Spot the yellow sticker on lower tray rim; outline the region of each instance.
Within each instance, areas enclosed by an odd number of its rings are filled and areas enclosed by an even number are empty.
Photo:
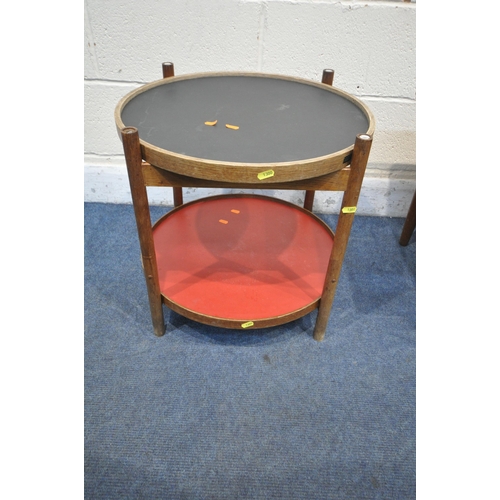
[[[355,213],[357,208],[357,207],[353,206],[355,207],[343,207],[342,209],[342,213]]]
[[[262,172],[257,175],[258,179],[261,180],[275,176],[274,175],[274,170],[269,170]]]
[[[243,328],[247,328],[250,327],[254,325],[254,322],[252,321],[248,321],[248,322],[241,324],[242,329]]]
[[[234,125],[226,124],[226,128],[234,130],[239,130],[239,126]]]

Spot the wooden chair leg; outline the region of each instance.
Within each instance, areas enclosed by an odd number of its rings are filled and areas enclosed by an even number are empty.
[[[307,190],[305,194],[304,204],[304,208],[312,212],[313,208],[315,194],[315,190]],[[330,69],[324,69],[322,77],[322,83],[332,86],[334,77],[334,70]]]
[[[183,204],[183,196],[182,187],[173,187],[173,192],[174,208]],[[169,78],[174,76],[174,65],[171,61],[162,63],[162,68],[163,78]]]
[[[148,294],[154,331],[156,336],[162,336],[165,332],[165,326],[163,312],[161,292],[160,291],[156,258],[148,199],[142,171],[142,159],[138,131],[135,127],[125,127],[121,133],[133,203],[141,251],[141,255]]]
[[[400,238],[399,243],[403,246],[407,246],[416,226],[416,192],[415,190],[405,221]]]
[[[167,78],[175,76],[174,75],[174,64],[171,62],[165,62],[163,63],[162,64],[162,70],[163,78]]]
[[[328,267],[313,336],[315,340],[319,341],[323,340],[326,330],[346,249],[355,213],[363,179],[372,143],[372,136],[365,134],[361,134],[356,137],[350,169],[351,170],[346,191],[344,193],[336,229],[334,243]]]
[[[315,194],[315,190],[308,190],[305,192],[304,207],[305,209],[310,211],[311,213],[313,209],[313,207]]]

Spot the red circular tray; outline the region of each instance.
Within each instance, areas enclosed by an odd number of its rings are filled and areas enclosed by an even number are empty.
[[[191,202],[169,212],[154,225],[153,230],[161,292],[167,304],[180,313],[199,321],[220,326],[232,327],[253,323],[255,327],[272,326],[290,321],[290,315],[300,317],[316,307],[321,296],[334,237],[333,233],[327,225],[311,213],[290,203],[268,197],[253,195],[227,195],[206,198]]]

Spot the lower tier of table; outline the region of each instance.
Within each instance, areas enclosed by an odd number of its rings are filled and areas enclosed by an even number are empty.
[[[202,323],[229,328],[261,328],[286,323],[304,315],[316,308],[323,291],[325,276],[334,240],[333,231],[322,221],[310,212],[290,203],[270,197],[253,195],[224,195],[201,199],[181,206],[169,212],[153,226],[153,235],[158,267],[160,290],[165,304],[178,313]]]

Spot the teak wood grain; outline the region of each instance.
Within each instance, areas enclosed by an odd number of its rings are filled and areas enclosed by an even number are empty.
[[[221,328],[236,329],[241,330],[244,323],[240,320],[234,320],[215,317],[193,311],[179,305],[162,294],[163,303],[170,309],[187,318],[200,323]],[[245,329],[256,329],[267,328],[280,325],[285,324],[300,318],[318,308],[319,300],[317,300],[307,306],[295,312],[280,316],[276,316],[271,318],[261,319],[248,318],[253,324]]]
[[[261,189],[263,184],[259,181],[252,184],[246,184],[235,182],[220,182],[190,177],[174,173],[154,166],[146,162],[142,162],[142,168],[144,181],[147,186],[153,187],[184,187],[207,188],[228,188],[251,189]],[[346,167],[341,170],[317,177],[298,181],[282,182],[267,182],[265,186],[269,189],[298,190],[306,189],[332,191],[344,191],[347,187],[350,171],[350,167]]]
[[[140,151],[139,138],[137,129],[132,127],[122,129],[122,139],[126,162],[140,245],[143,267],[148,293],[154,331],[157,336],[163,336],[165,328],[157,266],[148,199],[141,167],[142,161]]]
[[[335,233],[335,241],[327,270],[323,292],[320,302],[319,309],[314,331],[314,338],[319,341],[323,340],[325,333],[337,286],[350,234],[352,224],[355,216],[355,212],[345,213],[341,210],[346,207],[357,207],[361,187],[368,160],[372,142],[372,137],[366,134],[359,134],[356,139],[351,165],[351,171],[346,191],[344,193]]]

